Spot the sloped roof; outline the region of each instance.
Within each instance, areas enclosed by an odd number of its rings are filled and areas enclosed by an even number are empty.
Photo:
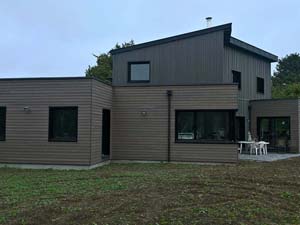
[[[231,23],[221,25],[212,27],[200,30],[182,34],[161,39],[156,40],[135,45],[128,47],[117,49],[111,50],[110,53],[113,54],[117,54],[121,53],[135,50],[163,44],[175,41],[189,38],[207,34],[210,33],[218,31],[224,31],[224,43],[232,47],[238,48],[245,51],[252,53],[261,57],[271,62],[275,62],[279,59],[278,58],[277,56],[261,49],[242,41],[237,39],[233,37],[231,37],[232,25]]]

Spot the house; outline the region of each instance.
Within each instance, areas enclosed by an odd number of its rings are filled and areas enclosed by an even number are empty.
[[[231,23],[111,51],[113,59],[113,75],[111,84],[91,78],[46,78],[0,79],[0,163],[7,165],[56,165],[86,167],[91,167],[109,160],[175,161],[200,162],[221,162],[232,163],[237,162],[238,157],[236,140],[244,140],[249,130],[260,139],[269,140],[273,148],[283,146],[291,152],[299,152],[299,103],[298,99],[284,100],[271,100],[271,63],[277,61],[277,56],[239,40],[231,36]]]

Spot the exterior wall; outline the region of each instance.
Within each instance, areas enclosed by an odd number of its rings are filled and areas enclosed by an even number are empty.
[[[102,160],[102,113],[103,109],[107,109],[111,110],[112,106],[112,87],[109,85],[100,82],[96,80],[92,80],[92,96],[91,100],[92,110],[91,121],[92,119],[91,126],[91,165],[96,164],[101,162]]]
[[[298,153],[300,152],[299,147],[299,99],[284,99],[280,100],[272,99],[274,100],[251,101],[251,118],[252,116],[251,125],[251,132],[254,137],[258,137],[257,130],[257,117],[290,117],[291,135],[291,140],[290,147],[292,152]]]
[[[232,70],[235,70],[241,72],[241,90],[238,91],[238,101],[239,109],[236,116],[241,116],[245,117],[246,124],[245,125],[246,134],[250,125],[246,122],[250,120],[249,119],[249,111],[248,113],[249,100],[264,99],[271,99],[271,63],[259,57],[238,49],[226,46],[224,48],[224,61],[223,82],[228,83],[232,82]],[[264,78],[265,86],[265,93],[263,94],[257,93],[256,78],[259,77]],[[247,137],[247,135],[244,136]]]
[[[128,83],[128,62],[135,61],[150,61],[150,83],[146,84],[154,85],[179,85],[192,84],[215,83],[221,83],[222,81],[223,62],[224,50],[224,31],[219,31],[195,37],[175,41],[167,43],[113,55],[113,86],[129,86],[146,85],[144,84]]]
[[[199,86],[168,86],[128,87],[114,87],[113,94],[112,135],[112,160],[167,160],[168,128],[167,90],[172,90],[173,92],[171,107],[171,161],[230,162],[236,162],[237,158],[237,149],[235,144],[191,144],[175,143],[175,110],[184,109],[237,109],[237,89],[236,85],[203,85]],[[146,111],[146,115],[141,114]]]
[[[91,110],[91,79],[13,79],[7,80],[5,79],[0,81],[0,105],[6,106],[7,111],[6,116],[6,141],[0,141],[0,163],[17,163],[40,164],[90,165],[90,150],[91,122],[90,118]],[[48,142],[48,132],[49,106],[78,106],[78,142]],[[23,110],[25,106],[31,107],[31,112],[27,113]]]

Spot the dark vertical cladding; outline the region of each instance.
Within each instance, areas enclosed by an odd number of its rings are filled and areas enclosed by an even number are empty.
[[[128,63],[133,62],[145,61],[150,62],[151,78],[147,85],[170,85],[174,84],[181,85],[188,84],[211,83],[221,83],[222,81],[224,42],[224,32],[223,30],[175,41],[144,48],[134,50],[113,55],[113,61],[114,65],[113,70],[113,86],[146,85],[142,82],[138,83],[128,83]]]
[[[249,100],[262,99],[271,99],[271,66],[270,61],[249,53],[236,48],[233,48],[229,46],[224,46],[224,61],[223,82],[232,82],[233,78],[233,71],[239,72],[241,76],[241,88],[238,92],[238,99],[239,109],[237,113],[237,116],[245,117],[246,125],[245,123],[246,132],[250,127],[250,123],[247,122],[250,120],[248,108],[249,106]],[[257,93],[257,77],[264,78],[264,93]]]

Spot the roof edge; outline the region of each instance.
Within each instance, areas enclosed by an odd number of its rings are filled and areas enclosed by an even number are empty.
[[[111,86],[111,82],[109,81],[104,80],[99,78],[93,77],[86,77],[80,76],[76,77],[74,76],[72,77],[30,77],[12,78],[0,78],[0,82],[3,81],[19,81],[42,80],[92,80],[90,79],[95,80],[107,85]]]
[[[143,43],[124,48],[116,49],[110,51],[111,54],[116,54],[130,51],[139,49],[167,43],[183,39],[185,39],[214,32],[224,30],[226,36],[229,40],[231,34],[232,24],[233,23],[228,23],[226,24],[225,24],[208,28],[191,32],[186,33],[169,37],[156,40]]]
[[[234,37],[230,37],[230,38],[229,42],[227,42],[229,46],[235,47],[246,51],[257,55],[262,57],[266,59],[271,62],[277,62],[278,60],[278,56],[277,56],[262,49],[254,46],[238,39]]]

